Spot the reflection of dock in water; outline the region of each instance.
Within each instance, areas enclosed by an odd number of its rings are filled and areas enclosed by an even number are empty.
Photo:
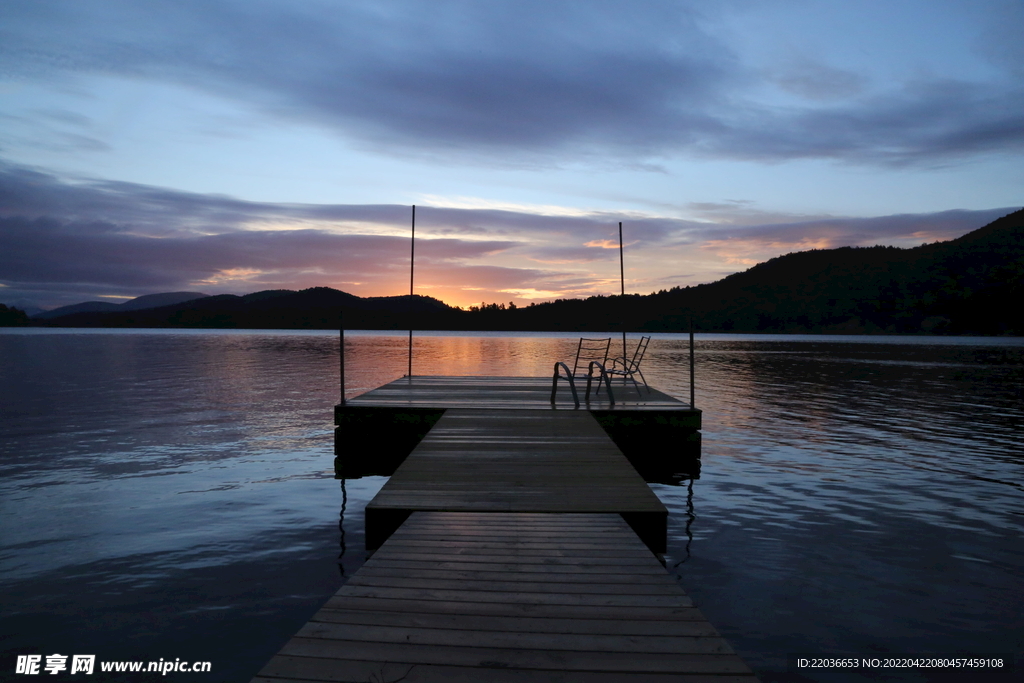
[[[262,670],[256,680],[479,681],[583,681],[754,680],[751,672],[694,606],[654,555],[665,551],[667,511],[621,451],[655,449],[648,462],[677,463],[699,456],[700,411],[659,392],[638,394],[616,385],[614,406],[604,394],[576,408],[567,390],[552,404],[550,378],[413,377],[400,379],[336,407],[338,475],[369,473],[373,466],[392,477],[366,507],[366,543],[376,553]],[[384,462],[370,464],[380,440]]]

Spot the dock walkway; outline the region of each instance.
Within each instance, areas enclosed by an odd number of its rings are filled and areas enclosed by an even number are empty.
[[[356,681],[419,683],[524,682],[652,683],[674,681],[734,683],[755,681],[752,673],[617,514],[476,513],[415,512],[261,671],[253,683]]]
[[[620,513],[654,552],[664,552],[668,511],[591,415],[584,411],[507,410],[452,408],[445,413],[366,508],[366,541],[368,549],[376,548],[414,511],[593,513]]]
[[[371,681],[376,683],[584,681],[598,683],[673,681],[732,682],[755,680],[752,673],[701,614],[654,555],[665,551],[667,510],[619,448],[625,427],[653,435],[665,449],[665,438],[683,440],[700,428],[700,411],[659,392],[640,394],[623,386],[612,404],[606,392],[576,407],[566,386],[556,402],[550,400],[550,378],[408,377],[363,394],[337,407],[336,472],[368,454],[350,451],[352,443],[392,442],[368,455],[394,461],[380,470],[394,474],[366,508],[366,544],[377,551],[261,671],[254,682]]]

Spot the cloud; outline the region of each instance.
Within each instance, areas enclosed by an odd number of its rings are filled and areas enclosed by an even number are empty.
[[[71,183],[41,172],[0,162],[0,282],[24,296],[47,291],[50,305],[75,302],[85,297],[132,295],[193,288],[212,293],[332,285],[363,295],[397,294],[404,290],[409,258],[409,207],[389,206],[271,204],[162,189],[129,183],[81,180]],[[588,252],[579,236],[592,229],[593,218],[568,221],[563,217],[529,216],[506,211],[426,209],[418,217],[428,234],[417,239],[418,285],[424,289],[501,291],[510,288],[527,291],[537,282],[567,277],[570,273],[550,268],[519,265],[480,265],[510,252],[543,257],[547,240],[555,240],[556,261],[591,260],[566,258],[566,239],[577,245],[576,252]]]
[[[658,168],[657,159],[680,155],[765,161],[812,158],[875,164],[934,164],[989,153],[1019,152],[1024,145],[1024,90],[1019,79],[981,83],[928,77],[867,92],[864,75],[807,58],[778,70],[743,63],[731,46],[708,29],[716,11],[704,3],[647,1],[630,3],[535,0],[511,3],[440,0],[433,2],[272,2],[191,0],[145,3],[111,1],[8,3],[0,4],[0,24],[7,26],[0,44],[0,58],[9,76],[59,82],[90,74],[170,82],[232,98],[278,118],[326,126],[361,147],[393,155],[424,155],[449,161],[458,157],[489,165],[550,164],[616,158],[629,165]],[[766,80],[807,100],[804,106],[779,107],[758,101],[751,93]],[[992,64],[1014,70],[1010,35],[993,28]],[[55,144],[104,144],[84,135]]]
[[[1024,23],[1024,6],[1016,0],[995,0],[986,9],[987,25],[975,41],[975,50],[1000,68],[1007,70],[1018,79],[1024,76],[1024,45],[1020,39],[1019,29]]]
[[[174,290],[245,293],[262,289],[334,286],[366,297],[407,292],[410,207],[389,205],[319,205],[252,202],[122,182],[59,179],[46,173],[0,162],[0,283],[8,300],[34,300],[47,307],[99,297],[130,296]],[[698,284],[792,250],[850,245],[895,244],[906,246],[959,236],[1013,210],[965,211],[863,218],[787,216],[760,212],[747,201],[695,204],[709,219],[703,222],[636,213],[542,214],[504,210],[427,207],[417,210],[417,290],[455,304],[609,294],[618,290],[618,221],[624,222],[628,290],[646,292],[676,284]]]
[[[902,89],[831,107],[781,112],[750,109],[738,115],[729,131],[707,142],[705,148],[708,155],[725,154],[766,161],[800,158],[827,158],[889,165],[934,164],[984,153],[1019,153],[1024,146],[1024,88],[999,89],[979,84],[947,79],[909,81]]]
[[[203,234],[207,230],[218,232],[249,227],[255,222],[271,222],[276,220],[333,222],[340,225],[372,225],[392,227],[397,230],[409,220],[408,208],[391,205],[309,205],[250,202],[222,196],[186,192],[119,181],[80,179],[76,182],[61,181],[51,174],[0,161],[0,216],[55,217],[71,221],[87,221],[103,215],[105,220],[132,225],[133,230],[152,235],[171,233]]]
[[[863,92],[866,82],[866,77],[851,71],[836,68],[804,58],[793,62],[783,69],[768,72],[767,77],[786,91],[814,101],[830,101],[848,98]]]
[[[64,223],[51,218],[14,218],[0,218],[4,249],[0,259],[0,272],[7,283],[26,284],[60,281],[73,285],[120,286],[130,288],[176,288],[196,282],[228,282],[236,279],[223,275],[243,272],[247,281],[259,273],[260,279],[315,271],[321,279],[344,276],[378,284],[407,272],[409,238],[377,235],[335,234],[320,230],[249,231],[238,230],[212,235],[178,235],[163,237],[135,234],[128,228],[101,221]],[[425,264],[441,266],[478,258],[515,246],[510,242],[441,239],[417,241],[420,260]]]

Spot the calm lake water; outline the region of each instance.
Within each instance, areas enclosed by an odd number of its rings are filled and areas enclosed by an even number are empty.
[[[333,478],[332,408],[338,397],[336,334],[321,332],[45,330],[0,331],[0,565],[2,680],[27,680],[14,674],[16,654],[96,654],[98,660],[209,660],[212,674],[168,675],[166,680],[247,681],[364,560],[362,509],[385,481],[377,476],[342,483]],[[869,680],[996,680],[987,676],[787,671],[787,655],[998,654],[1020,660],[1024,641],[1024,340],[698,335],[696,404],[704,410],[702,472],[696,481],[651,486],[670,509],[668,566],[712,622],[766,681]],[[552,361],[572,357],[576,339],[547,333],[517,336],[434,334],[417,336],[414,373],[550,375]],[[348,396],[358,394],[404,374],[407,340],[400,334],[348,333]],[[682,335],[656,335],[644,365],[650,383],[678,397],[688,397],[687,342]],[[97,673],[90,680],[123,680]]]

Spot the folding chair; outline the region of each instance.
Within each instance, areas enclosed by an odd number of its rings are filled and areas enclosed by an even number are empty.
[[[615,403],[606,367],[611,341],[611,337],[600,339],[581,338],[578,344],[577,352],[571,373],[566,363],[555,362],[552,382],[551,403],[555,402],[558,380],[568,380],[576,408],[580,405],[575,383],[575,378],[583,378],[587,379],[586,397],[589,401],[594,365],[599,365],[598,384],[597,393],[599,393],[602,379],[606,382],[609,393],[609,400],[612,405]],[[560,368],[566,370],[564,375],[560,372]]]
[[[603,339],[595,339],[581,338],[579,342],[572,373],[574,377],[585,377],[584,371],[589,375],[589,366],[590,362],[595,361],[599,362],[603,368],[606,366],[610,349],[611,337]]]
[[[606,370],[608,375],[616,375],[623,376],[625,382],[627,378],[633,382],[639,394],[640,389],[639,385],[636,381],[634,375],[639,375],[649,393],[651,391],[640,369],[640,365],[643,359],[650,341],[650,336],[642,336],[634,352],[632,359],[628,360],[624,357],[613,358],[611,367]]]

